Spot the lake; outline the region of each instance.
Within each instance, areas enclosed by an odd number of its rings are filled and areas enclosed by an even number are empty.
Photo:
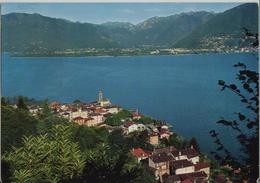
[[[228,82],[237,82],[235,78],[238,70],[232,66],[238,62],[243,62],[251,69],[258,70],[258,62],[254,55],[247,53],[238,53],[236,54],[216,54],[194,55],[166,56],[142,56],[120,57],[43,57],[36,58],[18,57],[9,57],[6,53],[2,58],[2,94],[5,96],[13,96],[22,95],[33,98],[55,100],[62,102],[71,102],[78,98],[82,101],[89,102],[96,100],[97,96],[99,90],[103,90],[105,97],[109,98],[113,103],[132,110],[137,109],[142,113],[158,119],[165,120],[173,125],[173,131],[187,138],[196,137],[200,144],[202,151],[207,152],[214,150],[214,145],[208,132],[212,129],[216,129],[222,134],[226,144],[231,147],[233,152],[239,152],[239,146],[233,140],[233,130],[228,129],[216,124],[220,117],[224,117],[233,119],[235,117],[234,112],[246,112],[244,107],[237,96],[228,91],[220,91],[220,87],[217,85],[218,80],[222,79]]]

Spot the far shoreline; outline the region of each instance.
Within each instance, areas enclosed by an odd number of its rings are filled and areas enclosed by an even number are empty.
[[[177,56],[202,55],[214,55],[214,54],[218,55],[237,54],[241,54],[245,53],[252,54],[258,54],[260,53],[256,51],[246,52],[241,51],[237,52],[235,51],[233,52],[214,52],[196,53],[190,53],[172,54],[161,54],[157,55],[153,54],[127,55],[120,55],[116,56],[110,55],[64,55],[24,55],[12,55],[8,52],[5,52],[1,54],[4,55],[8,54],[7,55],[12,58],[75,58],[104,58],[129,57],[140,57],[153,56],[157,57],[162,56]]]

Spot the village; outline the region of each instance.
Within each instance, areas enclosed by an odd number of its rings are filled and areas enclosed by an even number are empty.
[[[134,148],[130,152],[136,159],[140,163],[148,169],[153,172],[157,180],[161,182],[174,183],[191,183],[195,182],[197,183],[208,182],[210,174],[210,166],[207,162],[203,162],[200,157],[200,153],[191,146],[183,149],[178,149],[173,146],[165,147],[159,147],[160,141],[164,139],[168,139],[173,133],[170,125],[166,123],[158,124],[145,124],[141,122],[142,116],[138,111],[131,111],[131,117],[121,120],[122,124],[117,126],[111,126],[106,123],[106,119],[110,116],[116,115],[124,109],[111,103],[109,99],[105,98],[101,90],[98,94],[98,98],[96,102],[86,103],[76,102],[69,104],[62,104],[58,102],[51,102],[49,105],[50,110],[56,115],[67,119],[71,122],[91,127],[103,127],[107,128],[109,132],[113,131],[115,129],[121,129],[126,136],[134,132],[141,132],[147,130],[149,139],[149,143],[153,146],[153,150],[147,150],[140,147]],[[29,107],[29,111],[35,116],[42,109],[38,106],[33,105]]]

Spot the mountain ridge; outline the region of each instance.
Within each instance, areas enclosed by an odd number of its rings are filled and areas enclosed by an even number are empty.
[[[201,41],[211,36],[230,36],[234,34],[241,33],[239,29],[242,24],[246,27],[250,29],[256,30],[258,18],[257,13],[258,8],[256,3],[246,3],[230,9],[221,13],[214,13],[205,11],[187,12],[161,17],[156,16],[148,19],[137,24],[133,24],[128,22],[107,22],[99,24],[76,22],[59,18],[53,18],[36,13],[32,14],[22,13],[10,13],[2,16],[2,33],[3,47],[4,51],[15,52],[25,52],[58,51],[69,49],[100,48],[104,49],[109,48],[117,48],[162,47],[199,48],[205,46]],[[246,19],[244,15],[248,15]]]

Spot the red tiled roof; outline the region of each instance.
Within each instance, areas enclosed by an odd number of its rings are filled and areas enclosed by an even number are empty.
[[[205,179],[207,176],[207,174],[203,171],[199,171],[201,172],[196,172],[183,174],[179,174],[179,176],[181,179],[182,180],[188,179],[192,180],[201,178]]]
[[[193,183],[193,181],[189,179],[184,179],[186,180],[181,181],[181,183]]]
[[[151,156],[151,160],[155,163],[168,162],[172,161],[173,160],[175,159],[170,155],[168,155],[168,154],[163,152],[163,153],[154,154]]]
[[[199,154],[195,149],[191,148],[186,148],[188,149],[184,149],[180,151],[181,153],[181,155],[185,155],[189,158],[193,158],[194,157],[199,156]]]
[[[127,122],[123,125],[128,128],[129,127],[135,124],[134,122]]]
[[[95,113],[102,113],[107,112],[107,111],[101,108],[97,108],[99,109],[95,109]]]
[[[95,120],[92,118],[84,118],[85,123],[86,122],[91,120]]]
[[[162,152],[169,153],[173,151],[176,151],[176,148],[174,146],[170,146],[168,147],[156,149],[154,149],[154,153],[161,153]]]
[[[173,161],[170,163],[171,167],[175,168],[173,169],[177,169],[184,168],[193,166],[195,165],[191,162],[185,159],[186,160],[181,160]]]
[[[198,171],[202,169],[210,167],[208,163],[204,162],[197,162],[199,163],[195,164],[195,171]]]
[[[136,117],[140,117],[142,116],[138,113],[135,112],[131,114],[133,115],[131,116]]]
[[[75,120],[82,120],[85,119],[79,116],[72,119]]]
[[[136,157],[147,157],[151,156],[152,153],[148,151],[144,151],[142,148],[136,148],[132,150],[131,153]]]

